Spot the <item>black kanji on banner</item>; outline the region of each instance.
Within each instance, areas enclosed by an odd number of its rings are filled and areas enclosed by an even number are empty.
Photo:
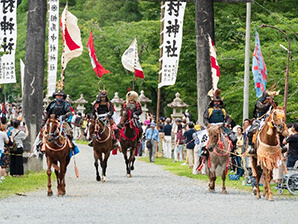
[[[9,12],[12,13],[14,11],[15,5],[14,7],[15,3],[15,0],[1,0],[0,3],[1,3],[3,7],[2,12],[5,14]]]
[[[177,17],[179,16],[179,9],[182,4],[180,3],[182,2],[175,2],[171,1],[168,3],[169,9],[168,7],[169,15],[171,16],[173,15]]]

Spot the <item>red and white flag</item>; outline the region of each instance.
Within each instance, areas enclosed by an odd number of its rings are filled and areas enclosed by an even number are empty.
[[[93,37],[92,30],[90,33],[89,39],[87,45],[89,54],[91,61],[92,66],[95,72],[100,79],[101,77],[101,76],[107,73],[111,73],[111,72],[105,69],[99,62],[96,55],[94,47]]]
[[[66,5],[61,16],[60,21],[60,25],[61,29],[64,48],[64,52],[62,53],[62,57],[61,62],[62,66],[65,70],[67,64],[72,58],[80,56],[82,54],[83,48],[81,40],[81,35],[80,30],[77,24],[78,18],[75,16],[67,10],[67,5]]]
[[[217,89],[217,85],[219,80],[220,75],[220,71],[219,66],[216,59],[216,51],[215,46],[210,36],[208,35],[209,44],[210,54],[211,63],[212,81],[212,87],[214,91]]]
[[[144,80],[144,74],[140,64],[137,49],[138,51],[137,44],[137,40],[136,37],[130,46],[123,54],[121,60],[124,68],[132,72],[134,72],[136,77],[143,78]]]

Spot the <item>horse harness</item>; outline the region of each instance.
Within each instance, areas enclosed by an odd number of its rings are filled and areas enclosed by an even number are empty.
[[[96,120],[103,123],[101,124],[105,125],[104,126],[102,131],[100,133],[99,130],[99,126],[97,122],[95,125],[95,131],[94,131],[96,135],[96,136],[95,140],[100,143],[106,142],[110,137],[111,135],[111,128],[109,128],[109,130],[107,131],[109,131],[108,135],[105,139],[101,140],[100,140],[102,136],[102,135],[105,131],[107,126],[108,121],[107,119],[103,121],[100,119]]]
[[[65,142],[60,145],[57,141],[57,138],[58,140],[60,136],[62,137],[64,137],[60,134],[65,132],[63,132],[63,121],[60,122],[62,122],[61,125],[56,121],[54,121],[50,123],[50,131],[53,122],[57,122],[58,124],[54,132],[47,133],[45,136],[53,136],[54,140],[54,144],[59,147],[59,149],[55,149],[50,146],[46,141],[46,144],[47,148],[53,151],[60,151],[64,150],[67,145],[68,142],[70,146],[72,144],[68,141],[70,141],[64,133]],[[61,127],[60,132],[59,130],[59,126]],[[48,125],[47,123],[46,125]]]

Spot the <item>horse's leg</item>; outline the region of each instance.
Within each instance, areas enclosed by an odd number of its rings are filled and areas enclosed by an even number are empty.
[[[260,193],[259,184],[260,176],[258,172],[257,165],[257,158],[255,158],[254,156],[250,158],[252,158],[252,173],[253,173],[252,177],[253,175],[256,179],[256,186],[257,190],[256,194],[256,198],[259,199],[261,198]]]
[[[48,196],[52,196],[53,194],[53,192],[51,188],[51,170],[52,162],[48,156],[47,159],[47,168],[48,184]]]
[[[99,181],[101,180],[98,169],[98,157],[97,159],[96,155],[94,155],[94,164],[96,171],[96,180]]]
[[[134,170],[135,154],[135,150],[137,150],[137,145],[136,147],[133,151],[133,153],[132,151],[130,157],[131,155],[131,170]]]
[[[272,170],[268,170],[268,186],[267,184],[268,188],[268,200],[270,201],[274,201],[274,200],[271,189],[270,184],[273,177],[273,171]]]
[[[102,182],[106,182],[106,176],[107,162],[110,155],[110,151],[109,151],[105,153],[105,157],[102,163]]]
[[[226,164],[223,165],[222,178],[223,183],[222,188],[222,192],[223,194],[227,194],[226,187],[225,187],[226,173]]]
[[[127,175],[126,175],[129,179],[131,177],[129,163],[129,161],[127,157],[127,149],[125,149],[123,148],[122,154],[123,153],[126,165],[126,166]]]
[[[265,167],[263,167],[263,171],[265,175],[265,184],[264,182],[265,190],[265,199],[272,201],[273,201],[272,193],[270,187],[270,171]]]
[[[65,195],[66,193],[65,186],[66,188],[65,177],[67,168],[67,164],[66,159],[62,162],[64,163],[61,163],[61,169],[60,173],[61,177],[61,187],[62,195]]]
[[[56,176],[57,184],[58,196],[61,188],[60,173],[61,169],[59,166],[59,169],[54,169],[55,174]],[[55,164],[55,167],[58,167],[58,162],[56,161],[52,163]],[[54,168],[54,165],[53,166]]]

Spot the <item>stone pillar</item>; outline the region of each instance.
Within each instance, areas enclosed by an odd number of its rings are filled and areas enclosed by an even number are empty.
[[[139,97],[139,100],[142,107],[142,114],[140,116],[140,120],[143,124],[146,118],[145,116],[146,114],[147,111],[148,113],[147,103],[151,103],[153,101],[151,100],[144,95],[144,91],[142,90],[141,89],[141,93]]]

